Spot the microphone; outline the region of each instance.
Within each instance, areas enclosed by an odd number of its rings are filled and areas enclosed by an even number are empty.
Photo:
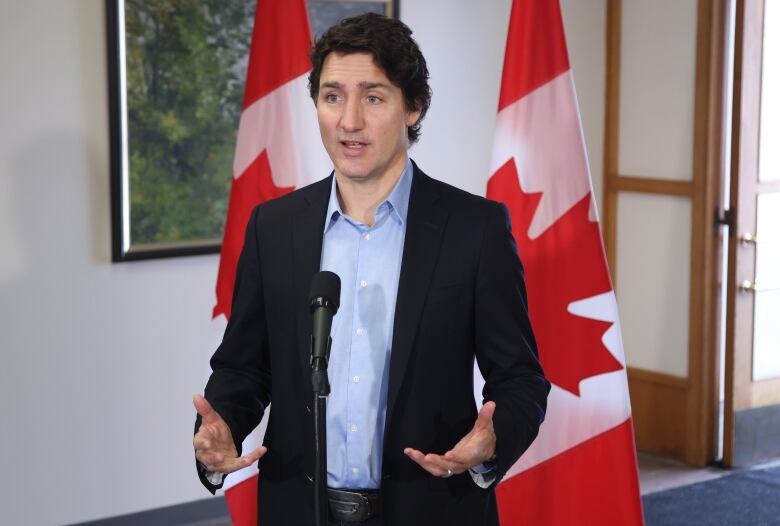
[[[311,348],[311,366],[316,371],[326,371],[329,358],[331,342],[330,334],[332,323],[332,319],[338,310],[340,297],[340,277],[334,273],[327,271],[320,271],[313,276],[311,283],[309,299],[313,320],[313,324]]]

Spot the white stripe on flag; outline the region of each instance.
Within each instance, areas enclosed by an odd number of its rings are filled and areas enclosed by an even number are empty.
[[[536,239],[562,215],[591,191],[590,178],[571,71],[568,70],[529,94],[498,112],[490,172],[492,175],[510,159],[514,158],[523,191],[527,193],[544,192],[536,213],[528,231],[529,238]]]
[[[304,74],[278,88],[252,104],[243,111],[240,121],[232,175],[238,179],[263,151],[267,150],[274,184],[278,187],[301,187],[325,177],[330,172],[332,164],[321,142],[315,108],[307,90],[308,74]]]

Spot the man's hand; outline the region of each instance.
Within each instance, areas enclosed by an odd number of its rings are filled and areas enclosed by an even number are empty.
[[[443,455],[431,454],[425,454],[413,448],[405,448],[404,453],[432,475],[443,477],[451,474],[459,474],[492,458],[495,454],[496,436],[493,427],[492,418],[496,407],[495,402],[490,401],[484,404],[471,431],[465,436],[450,450]]]
[[[203,464],[209,471],[227,474],[251,465],[266,453],[267,448],[263,446],[259,447],[247,455],[239,457],[229,428],[220,415],[213,409],[208,401],[202,396],[196,394],[193,398],[193,402],[198,413],[202,419],[201,425],[193,439],[194,446],[197,460]]]

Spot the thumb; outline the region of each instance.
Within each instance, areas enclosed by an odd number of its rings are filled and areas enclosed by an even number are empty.
[[[492,424],[492,419],[495,411],[496,405],[494,401],[487,401],[482,407],[479,412],[478,417],[476,421],[474,426],[474,430],[479,430],[487,428],[488,426]]]
[[[193,399],[193,403],[204,424],[212,424],[222,419],[221,418],[211,405],[206,398],[200,395],[194,395]]]

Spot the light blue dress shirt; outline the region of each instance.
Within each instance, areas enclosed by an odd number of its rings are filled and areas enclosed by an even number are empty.
[[[333,341],[328,370],[331,392],[327,400],[327,421],[326,428],[328,468],[328,486],[335,488],[376,489],[380,487],[382,474],[382,455],[389,369],[395,309],[413,171],[408,159],[404,171],[385,201],[378,206],[373,226],[369,226],[345,214],[338,203],[335,176],[326,217],[320,269],[335,272],[341,278],[341,296],[340,307],[334,319],[331,334]]]

